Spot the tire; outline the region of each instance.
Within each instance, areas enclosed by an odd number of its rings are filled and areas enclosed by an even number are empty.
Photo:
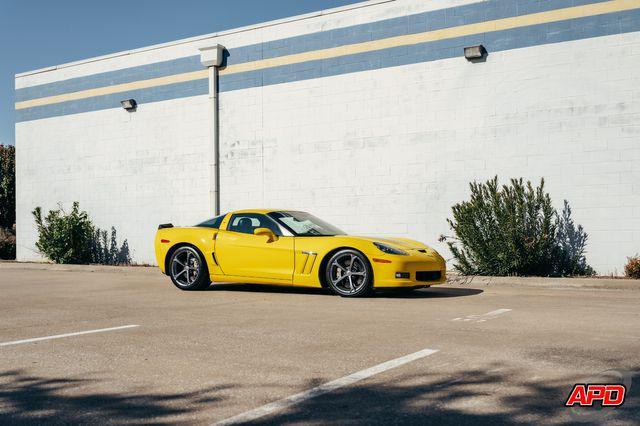
[[[334,254],[325,265],[325,277],[327,285],[334,293],[343,297],[357,297],[367,295],[372,291],[373,275],[372,269],[368,260],[363,254],[356,250],[352,249],[343,249]]]
[[[182,290],[201,290],[206,288],[211,284],[208,269],[206,263],[199,252],[194,248],[190,246],[180,246],[172,254],[169,263],[167,272],[175,286]]]

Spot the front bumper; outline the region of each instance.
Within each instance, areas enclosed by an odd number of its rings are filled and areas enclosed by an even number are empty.
[[[374,288],[418,287],[436,285],[446,282],[446,265],[444,259],[434,252],[430,253],[412,252],[408,256],[394,255],[372,255],[369,259],[373,268],[374,282]]]

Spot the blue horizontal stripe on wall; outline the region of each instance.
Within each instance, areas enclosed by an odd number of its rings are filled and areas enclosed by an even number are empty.
[[[382,50],[316,61],[312,61],[242,73],[222,75],[219,83],[221,92],[355,72],[463,56],[462,49],[466,45],[484,44],[490,53],[499,51],[532,46],[629,32],[640,31],[640,10],[627,11],[487,33],[415,45],[398,47]],[[182,83],[73,101],[30,108],[16,111],[16,122],[95,110],[119,107],[119,101],[128,97],[135,97],[140,103],[171,99],[207,93],[207,79],[194,82]],[[171,90],[162,90],[168,86]]]
[[[136,100],[139,108],[144,108],[144,104],[155,102],[192,96],[208,94],[208,78],[191,81],[178,83],[161,86],[118,93],[59,103],[16,110],[15,115],[16,122],[27,121],[51,117],[121,107],[120,100],[132,98]]]
[[[14,92],[16,102],[63,94],[101,87],[172,75],[204,69],[198,55],[187,57],[118,70],[90,75],[76,78],[18,89]]]
[[[228,63],[234,64],[294,54],[391,37],[436,30],[458,26],[523,15],[570,7],[603,2],[608,0],[488,0],[460,6],[432,11],[347,27],[298,36],[230,49]]]
[[[531,26],[481,34],[393,48],[328,59],[306,62],[242,73],[220,76],[219,87],[221,92],[337,75],[348,73],[438,60],[463,56],[463,46],[483,44],[489,53],[534,46],[630,32],[640,31],[640,9],[627,12],[622,12]]]
[[[608,0],[488,0],[470,4],[341,28],[229,49],[226,63],[230,65],[293,54],[403,35],[435,30],[457,26],[587,4],[600,3]],[[100,87],[171,75],[203,69],[198,55],[86,76],[16,90],[15,98],[17,102]]]

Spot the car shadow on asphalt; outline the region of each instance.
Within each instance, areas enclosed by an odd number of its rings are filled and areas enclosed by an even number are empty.
[[[378,290],[367,298],[395,298],[402,299],[441,298],[460,297],[478,295],[484,291],[480,289],[470,288],[434,287],[429,288],[409,290],[411,289],[392,289]],[[242,292],[265,293],[292,294],[302,294],[326,296],[336,296],[327,289],[286,286],[279,286],[259,284],[235,284],[215,283],[203,291],[217,292],[219,291]]]
[[[463,288],[441,287],[432,287],[432,288],[412,290],[390,291],[391,290],[380,291],[376,293],[376,297],[403,298],[411,299],[428,298],[443,298],[460,297],[477,295],[483,293],[484,290],[473,288]]]

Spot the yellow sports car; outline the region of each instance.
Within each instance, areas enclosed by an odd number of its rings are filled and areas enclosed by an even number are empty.
[[[262,209],[236,211],[219,216],[192,227],[175,227],[171,224],[160,225],[155,238],[155,251],[158,264],[163,273],[169,275],[176,286],[183,290],[205,289],[213,282],[255,283],[311,287],[325,287],[342,296],[360,296],[379,288],[418,288],[443,283],[445,279],[445,261],[436,251],[419,242],[403,238],[377,238],[350,236],[333,226],[306,212]]]

